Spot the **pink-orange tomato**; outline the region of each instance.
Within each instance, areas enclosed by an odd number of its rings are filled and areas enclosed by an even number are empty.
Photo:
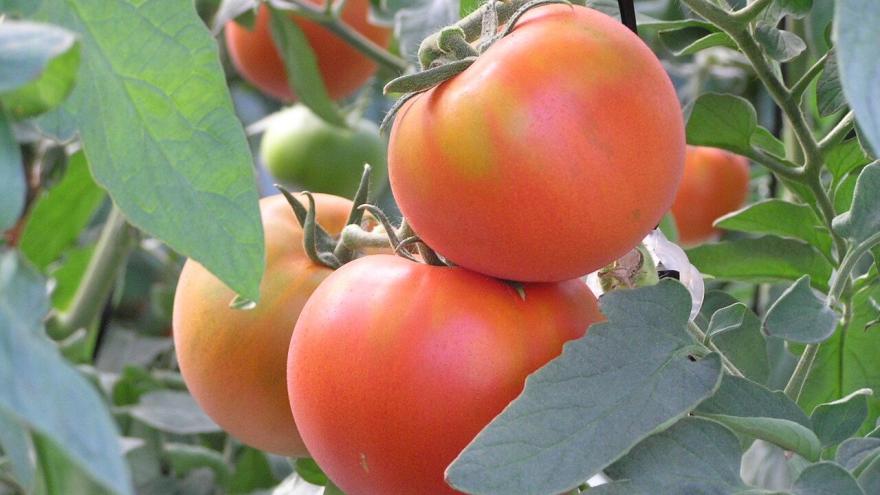
[[[590,324],[602,319],[594,296],[581,280],[523,285],[521,294],[507,283],[459,268],[429,266],[386,255],[363,257],[338,269],[319,286],[302,311],[291,342],[287,377],[291,408],[309,452],[326,473],[344,492],[351,495],[422,494],[435,495],[457,493],[444,482],[444,468],[522,390],[526,376],[560,354],[564,342],[583,336]]]
[[[329,268],[313,263],[303,251],[303,232],[286,200],[281,194],[261,199],[260,206],[266,245],[266,271],[260,287],[260,302],[251,310],[239,310],[228,307],[236,294],[197,262],[188,259],[179,278],[173,308],[173,334],[181,372],[191,394],[207,414],[225,430],[243,442],[259,449],[290,456],[308,455],[290,411],[284,377],[290,337],[302,307],[318,285],[333,271]],[[346,223],[352,202],[337,196],[315,194],[317,222],[331,234],[338,234]]]
[[[521,19],[512,33],[498,41],[464,72],[408,101],[397,114],[390,136],[388,160],[391,188],[403,214],[421,238],[457,265],[503,279],[526,281],[560,281],[582,276],[628,253],[658,222],[671,205],[682,171],[685,144],[682,116],[675,91],[664,69],[648,47],[618,20],[581,6],[552,5],[535,8]]]
[[[748,196],[750,172],[748,160],[744,157],[717,148],[694,146],[687,146],[684,174],[672,208],[681,244],[687,246],[699,244],[717,237],[720,231],[713,227],[714,220],[741,207]]]
[[[229,22],[225,28],[226,41],[233,64],[241,75],[259,89],[273,97],[285,101],[293,101],[295,97],[289,85],[284,64],[273,41],[269,25],[270,13],[264,4],[258,11],[253,32],[234,22]],[[353,47],[319,24],[299,17],[290,16],[303,32],[314,52],[320,73],[330,96],[336,100],[348,96],[364,84],[377,68],[375,63]],[[391,28],[371,24],[368,19],[370,0],[348,0],[345,5],[341,18],[348,25],[370,40],[382,46],[387,46],[391,35]],[[318,5],[323,5],[322,0],[305,0]]]

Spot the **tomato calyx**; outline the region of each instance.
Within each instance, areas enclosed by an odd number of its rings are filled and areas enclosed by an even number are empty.
[[[419,49],[419,58],[421,71],[396,78],[387,83],[383,90],[385,94],[394,93],[404,93],[387,113],[380,126],[380,130],[384,131],[402,105],[416,95],[438,85],[464,71],[498,40],[509,34],[522,16],[534,8],[547,4],[583,5],[583,0],[570,1],[566,0],[509,0],[489,2],[454,24],[446,27],[423,40]],[[499,23],[505,23],[503,29],[499,31]]]
[[[307,191],[301,192],[308,200],[308,209],[288,190],[283,186],[276,184],[276,188],[282,193],[290,205],[303,231],[303,249],[311,261],[319,265],[335,269],[356,258],[361,246],[344,242],[341,236],[334,238],[317,222],[317,210],[313,194]],[[346,228],[353,226],[360,228],[365,212],[364,206],[372,206],[366,204],[369,193],[369,181],[371,167],[365,163],[358,190],[353,201],[353,205],[346,222]]]
[[[387,247],[389,242],[395,254],[413,262],[429,264],[435,266],[451,266],[451,264],[433,251],[411,228],[404,217],[399,227],[395,227],[381,209],[373,205],[365,204],[359,207],[369,212],[380,223],[383,233],[364,231],[359,225],[348,225],[342,230],[341,241],[352,248],[359,246],[363,247],[367,246],[374,247],[381,243]]]

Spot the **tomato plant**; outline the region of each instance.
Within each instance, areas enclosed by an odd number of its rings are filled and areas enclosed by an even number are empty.
[[[397,113],[389,144],[389,173],[396,201],[416,232],[443,255],[459,265],[495,276],[512,280],[555,281],[585,275],[622,256],[653,228],[671,204],[681,173],[684,154],[684,132],[677,99],[669,79],[651,50],[616,20],[598,12],[580,7],[550,6],[527,13],[510,34],[499,40],[465,72],[409,100]],[[516,221],[515,205],[527,200],[530,221]]]
[[[749,187],[749,161],[743,157],[718,149],[706,147],[687,147],[684,174],[672,207],[681,244],[695,245],[713,238],[720,232],[713,227],[713,222],[725,214],[733,212],[743,205],[747,199]]]
[[[283,62],[273,41],[269,26],[269,9],[264,6],[259,9],[252,31],[232,21],[226,26],[225,37],[230,56],[235,67],[247,80],[272,97],[289,102],[296,98],[290,87]],[[308,20],[292,16],[311,46],[322,78],[331,97],[337,99],[348,96],[360,87],[376,71],[376,64],[324,27]],[[368,19],[369,0],[353,0],[346,3],[341,13],[341,19],[366,38],[381,45],[387,45],[390,38],[390,29],[370,23]],[[314,0],[314,4],[320,4],[320,0]]]
[[[563,343],[583,335],[588,325],[601,319],[594,296],[580,280],[549,284],[527,284],[519,288],[458,268],[429,266],[386,255],[364,257],[340,268],[320,286],[303,310],[290,345],[288,383],[291,406],[311,454],[335,483],[348,493],[455,493],[443,482],[443,471],[463,447],[521,391],[526,376],[560,353]]]
[[[385,141],[380,137],[377,126],[367,119],[353,118],[348,127],[340,127],[327,123],[304,106],[297,105],[281,112],[264,134],[260,146],[261,156],[270,174],[277,180],[285,184],[293,184],[310,191],[346,196],[356,191],[365,163],[371,164],[373,172],[372,181],[380,191],[386,182]]]

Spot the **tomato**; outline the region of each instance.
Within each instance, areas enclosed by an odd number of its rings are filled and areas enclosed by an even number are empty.
[[[681,174],[685,143],[682,116],[674,89],[659,61],[642,41],[615,19],[580,6],[554,5],[538,7],[526,14],[511,34],[501,39],[461,74],[409,100],[398,113],[391,132],[388,155],[391,188],[402,212],[422,239],[456,264],[499,278],[523,281],[560,281],[587,274],[628,253],[658,222],[672,202]]]
[[[360,119],[351,123],[349,128],[337,127],[326,122],[302,105],[296,105],[283,111],[272,123],[262,138],[260,153],[267,168],[273,177],[285,184],[294,184],[308,190],[350,197],[357,190],[365,162],[372,166],[371,183],[379,186],[373,190],[382,189],[386,181],[386,144],[379,134],[378,127],[367,119]]]
[[[716,237],[720,232],[713,227],[713,222],[720,217],[741,207],[747,198],[749,187],[749,164],[746,158],[723,150],[707,147],[687,146],[684,175],[672,208],[678,231],[680,243],[684,245],[695,245]]]
[[[456,492],[443,481],[444,470],[457,454],[522,390],[526,376],[557,356],[566,341],[583,336],[591,323],[601,319],[595,298],[582,281],[523,285],[524,298],[509,284],[460,268],[430,266],[387,255],[362,257],[340,268],[324,281],[304,307],[291,340],[287,377],[291,407],[309,452],[329,477],[347,494],[443,494]]]
[[[207,414],[223,428],[243,442],[259,449],[290,456],[302,456],[307,454],[291,414],[283,377],[291,333],[304,304],[315,289],[332,271],[311,261],[303,251],[303,233],[289,205],[281,194],[261,199],[260,206],[266,245],[266,271],[260,287],[260,301],[253,310],[239,310],[228,308],[236,294],[197,262],[188,259],[179,278],[173,307],[173,332],[180,369],[190,392]],[[338,234],[345,225],[352,203],[346,199],[327,195],[315,195],[317,220],[330,234]]]
[[[283,62],[274,44],[269,25],[270,12],[264,4],[258,11],[253,32],[232,21],[226,25],[225,36],[231,60],[240,74],[259,89],[275,98],[291,102],[295,97],[289,86]],[[359,88],[375,71],[377,67],[375,63],[319,24],[298,17],[290,16],[302,30],[314,51],[320,73],[330,96],[335,99],[346,97]],[[369,0],[350,0],[345,5],[341,17],[344,22],[372,41],[382,46],[387,46],[392,32],[389,28],[368,23]],[[305,0],[318,5],[324,5],[320,0]]]

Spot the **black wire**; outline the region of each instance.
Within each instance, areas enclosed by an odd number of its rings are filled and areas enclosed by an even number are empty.
[[[636,34],[638,34],[637,22],[633,0],[618,0],[619,8],[621,16],[621,22]]]

